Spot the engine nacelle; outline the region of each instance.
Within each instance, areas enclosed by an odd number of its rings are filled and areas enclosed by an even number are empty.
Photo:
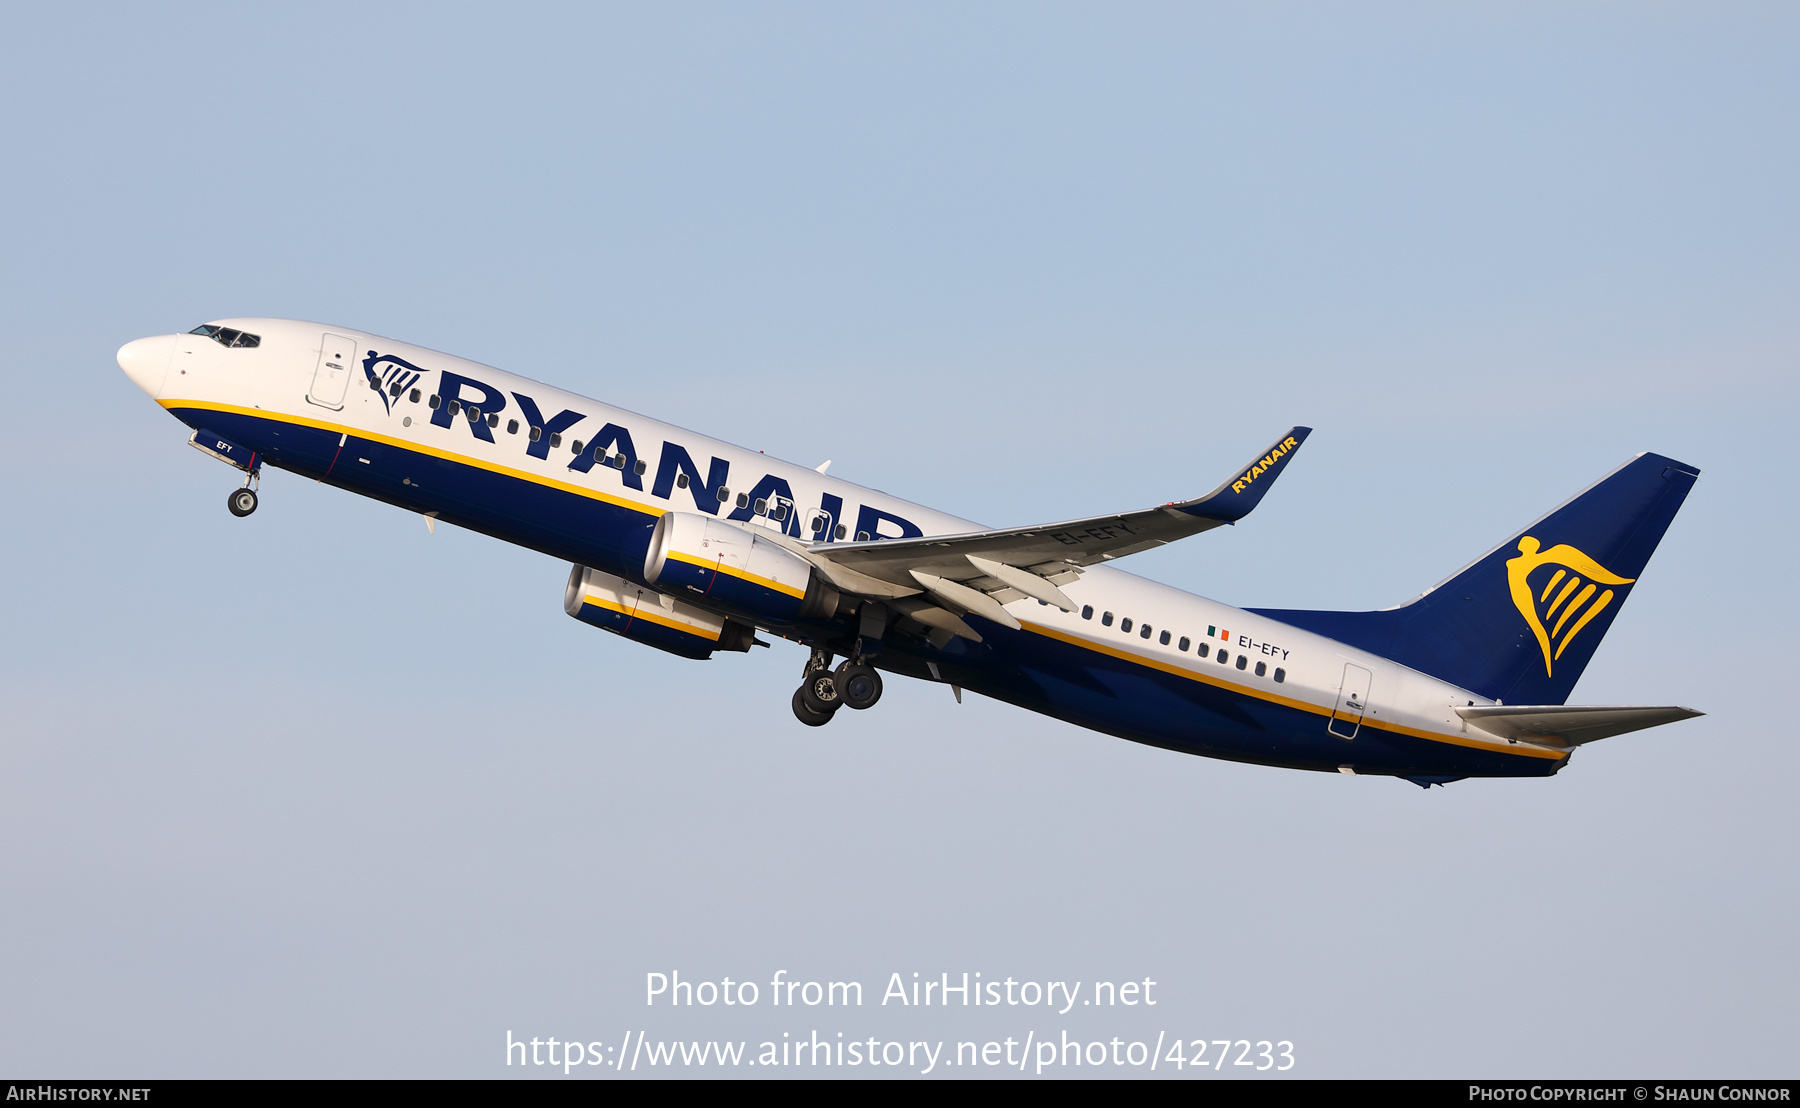
[[[837,614],[841,595],[816,576],[809,562],[751,529],[693,513],[671,512],[662,516],[653,531],[645,563],[645,578],[665,592],[736,611],[763,622],[784,623],[803,618],[828,619]]]
[[[575,565],[565,591],[565,611],[572,617],[635,641],[685,657],[703,660],[716,650],[747,652],[754,641],[754,629],[600,571]]]

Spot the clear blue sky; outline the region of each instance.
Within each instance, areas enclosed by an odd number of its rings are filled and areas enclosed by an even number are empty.
[[[1793,1075],[1796,1057],[1794,640],[1800,260],[1800,17],[1790,5],[356,5],[291,7],[13,5],[3,13],[0,315],[10,339],[0,553],[0,1072],[52,1076],[504,1076],[504,1034],[779,1039],[783,1032],[948,1040],[1045,1034],[1294,1040],[1303,1076]],[[1197,495],[1287,425],[1318,428],[1275,492],[1246,524],[1133,559],[1132,571],[1236,604],[1361,608],[1404,601],[1640,449],[1681,457],[1704,474],[1574,696],[1581,703],[1687,703],[1707,717],[1585,748],[1557,779],[1434,788],[1218,763],[1130,745],[942,688],[892,683],[880,709],[809,731],[786,707],[803,658],[793,646],[692,664],[592,631],[559,610],[566,565],[274,472],[251,520],[225,513],[232,472],[202,457],[112,363],[121,342],[235,314],[320,319],[480,359],[995,525],[1056,519]],[[772,1012],[646,1012],[643,974],[674,969],[694,978],[855,978],[877,993],[891,972],[1159,982],[1159,1007],[1118,1014],[858,1012],[789,1020]]]

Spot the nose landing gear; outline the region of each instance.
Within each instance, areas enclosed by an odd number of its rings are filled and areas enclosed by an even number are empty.
[[[258,506],[258,489],[260,481],[261,458],[253,453],[251,465],[247,468],[243,486],[229,493],[227,504],[233,516],[241,518],[252,514]]]
[[[202,452],[245,473],[243,485],[229,494],[227,504],[233,516],[242,518],[254,512],[258,503],[257,492],[263,460],[261,453],[245,447],[201,427],[195,430],[188,440],[189,444]]]
[[[258,504],[257,492],[252,488],[245,486],[232,491],[228,498],[228,510],[236,517],[246,517],[255,511]]]

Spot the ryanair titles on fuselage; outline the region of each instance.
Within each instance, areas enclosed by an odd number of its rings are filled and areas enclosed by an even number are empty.
[[[765,472],[751,489],[734,491],[729,485],[730,460],[710,455],[704,474],[686,447],[671,440],[662,441],[652,476],[648,458],[641,458],[630,428],[613,421],[593,429],[588,415],[566,407],[547,415],[533,396],[519,389],[505,390],[463,373],[440,369],[436,391],[429,397],[430,423],[449,430],[461,417],[475,437],[492,444],[503,413],[508,431],[521,435],[527,456],[546,462],[566,435],[571,439],[569,471],[587,474],[598,464],[618,470],[624,486],[643,494],[646,476],[651,476],[649,496],[670,501],[678,487],[690,490],[696,510],[715,516],[729,506],[725,519],[747,522],[761,516],[793,538],[828,542],[851,538],[858,540],[922,537],[923,529],[911,520],[870,504],[859,504],[853,529],[844,519],[843,497],[823,492],[817,510],[825,519],[816,532],[803,526],[803,520],[815,517],[799,504],[788,479]],[[417,402],[419,393],[412,385],[431,372],[394,353],[385,353],[371,347],[363,361],[364,382],[379,392],[391,417],[403,396]],[[511,417],[514,412],[524,426],[515,428]]]

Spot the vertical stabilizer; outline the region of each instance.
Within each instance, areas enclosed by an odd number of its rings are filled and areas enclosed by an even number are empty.
[[[1518,704],[1563,705],[1699,474],[1695,468],[1660,455],[1644,453],[1523,530],[1456,575],[1403,606],[1371,613],[1254,609],[1258,613],[1384,656],[1491,698]]]

